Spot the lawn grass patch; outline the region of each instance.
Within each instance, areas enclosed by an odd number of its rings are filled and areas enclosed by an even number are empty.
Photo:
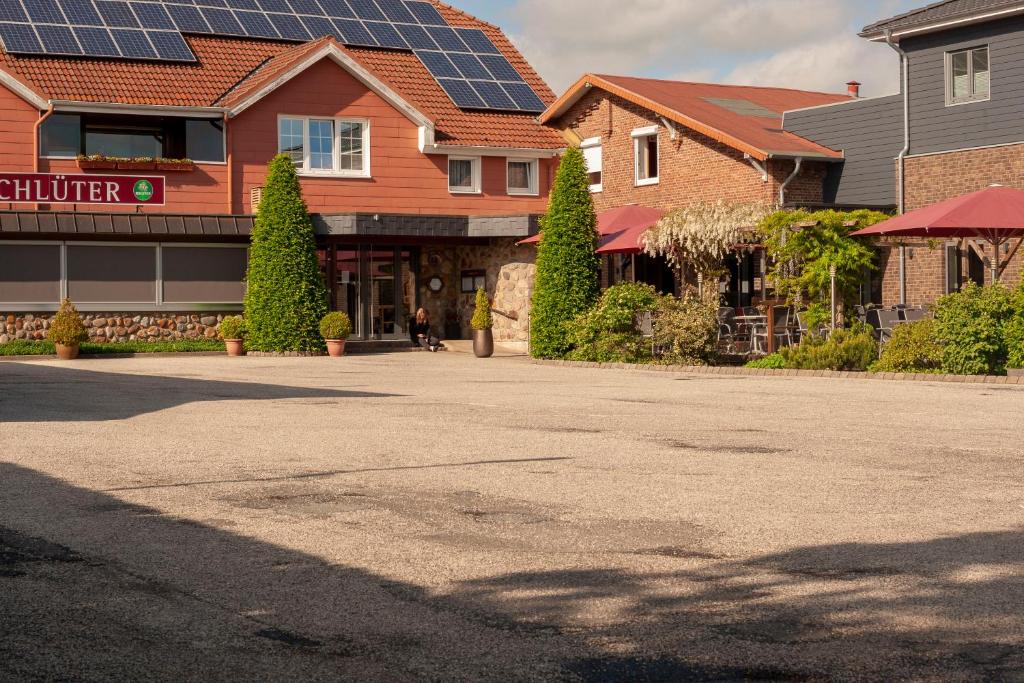
[[[224,343],[216,340],[177,340],[153,342],[137,341],[102,343],[83,342],[80,347],[81,354],[90,355],[163,353],[191,353],[224,351]],[[12,356],[51,355],[55,354],[54,344],[49,341],[36,341],[15,340],[0,345],[0,356]]]

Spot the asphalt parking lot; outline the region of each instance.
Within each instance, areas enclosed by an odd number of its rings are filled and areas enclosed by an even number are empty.
[[[340,359],[151,358],[0,364],[0,680],[32,680],[789,680],[1024,681],[1024,387],[691,375],[536,366],[523,359],[413,353]]]

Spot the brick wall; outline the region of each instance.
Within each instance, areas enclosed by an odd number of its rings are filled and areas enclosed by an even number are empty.
[[[906,210],[910,211],[998,184],[1024,189],[1024,145],[1008,145],[999,147],[906,158]],[[927,305],[946,292],[946,258],[942,240],[935,249],[923,241],[907,241],[906,280],[907,303],[911,305]],[[899,253],[896,247],[882,246],[881,253],[883,305],[899,304]],[[1003,273],[1003,282],[1012,285],[1019,283],[1024,262],[1023,246]],[[967,282],[969,246],[965,244],[961,250],[961,264],[962,282]],[[992,257],[991,247],[983,242],[977,245],[987,259]],[[984,277],[986,284],[991,284],[990,271],[986,263]],[[1001,252],[1000,258],[1005,259],[1007,255]]]
[[[657,114],[616,96],[595,88],[572,107],[557,124],[570,128],[582,138],[600,137],[602,141],[603,167],[603,191],[594,195],[597,211],[601,211],[633,203],[670,210],[701,201],[777,202],[779,187],[793,171],[794,161],[768,161],[769,178],[767,182],[743,157],[743,153],[696,132],[677,125],[677,139],[673,140]],[[659,181],[657,185],[639,187],[635,186],[633,129],[659,125]],[[787,203],[816,203],[822,201],[822,184],[825,168],[822,162],[808,162],[787,190]]]

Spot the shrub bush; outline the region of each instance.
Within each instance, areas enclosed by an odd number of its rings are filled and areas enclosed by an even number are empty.
[[[88,332],[80,317],[79,313],[69,298],[65,298],[51,323],[47,336],[52,343],[68,346],[78,345],[88,340]]]
[[[245,320],[240,316],[227,316],[221,322],[219,326],[219,331],[222,339],[229,340],[234,340],[243,339],[247,332]]]
[[[483,288],[479,288],[476,293],[475,310],[470,322],[472,330],[490,330],[493,326],[493,322],[491,310],[491,304],[486,292]]]
[[[786,369],[786,363],[785,358],[779,353],[775,353],[756,359],[752,360],[746,363],[744,367],[758,369]]]
[[[352,333],[352,324],[350,318],[345,312],[335,311],[324,316],[320,323],[320,333],[324,340],[346,340]]]
[[[590,309],[599,297],[599,259],[595,252],[598,243],[597,222],[585,163],[581,150],[571,147],[561,160],[551,197],[548,212],[541,222],[542,237],[538,246],[536,280],[531,313],[531,353],[538,358],[563,358],[572,348],[566,324]]]
[[[1014,369],[1024,369],[1024,284],[1022,284],[1015,293],[1014,299],[1013,314],[1010,320],[1004,325],[1004,338],[1007,348],[1007,367]]]
[[[317,326],[327,312],[327,292],[319,270],[313,226],[291,158],[282,154],[275,157],[269,164],[268,174],[252,233],[245,305],[249,348],[253,350],[271,352],[312,352],[325,350],[325,345]]]
[[[718,317],[718,302],[714,300],[703,300],[689,295],[681,299],[668,296],[660,298],[654,317],[654,344],[662,350],[660,361],[668,364],[689,365],[706,365],[713,362],[717,354],[717,348],[719,324]]]
[[[651,359],[651,343],[643,339],[637,325],[637,314],[656,309],[660,298],[656,290],[648,284],[625,283],[608,288],[595,306],[566,325],[567,339],[572,348],[567,357],[573,360],[596,362],[620,362],[633,363],[646,362]]]
[[[908,373],[935,372],[942,368],[943,348],[935,339],[935,323],[930,319],[916,322],[897,325],[893,330],[891,339],[884,346],[881,358],[870,367],[872,372]]]
[[[1004,326],[1014,318],[1016,298],[1013,293],[1001,284],[983,288],[971,283],[958,292],[942,297],[935,303],[935,339],[943,348],[942,368],[946,373],[970,375],[1003,374],[1008,360],[1008,351]],[[1011,333],[1016,328],[1011,325]]]
[[[816,336],[807,336],[799,346],[784,347],[780,352],[788,369],[826,370],[843,371],[865,371],[877,360],[878,346],[868,327],[858,324],[849,329],[837,329],[826,339]]]

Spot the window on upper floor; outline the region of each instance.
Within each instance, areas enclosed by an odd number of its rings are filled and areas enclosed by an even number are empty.
[[[512,195],[538,195],[538,159],[508,159],[507,164],[507,194]]]
[[[481,159],[477,157],[449,157],[448,164],[449,191],[453,193],[462,193],[477,194],[481,192]]]
[[[634,144],[635,184],[638,186],[658,184],[659,180],[659,153],[658,130],[657,126],[637,129],[632,132]]]
[[[974,48],[946,53],[947,105],[960,104],[988,100],[990,96],[990,70],[988,45]]]
[[[591,192],[596,193],[602,192],[603,188],[603,176],[602,172],[603,168],[602,147],[600,138],[589,138],[581,142],[581,148],[587,168]]]
[[[369,122],[361,119],[325,119],[281,116],[279,120],[279,152],[290,155],[299,173],[332,175],[354,177],[370,177],[369,142]]]
[[[162,117],[112,115],[85,113],[81,114],[53,114],[44,121],[39,131],[41,156],[49,158],[74,158],[80,154],[91,155],[97,154],[112,157],[141,157],[188,158],[198,162],[223,163],[225,158],[223,122],[219,119],[189,119]]]

